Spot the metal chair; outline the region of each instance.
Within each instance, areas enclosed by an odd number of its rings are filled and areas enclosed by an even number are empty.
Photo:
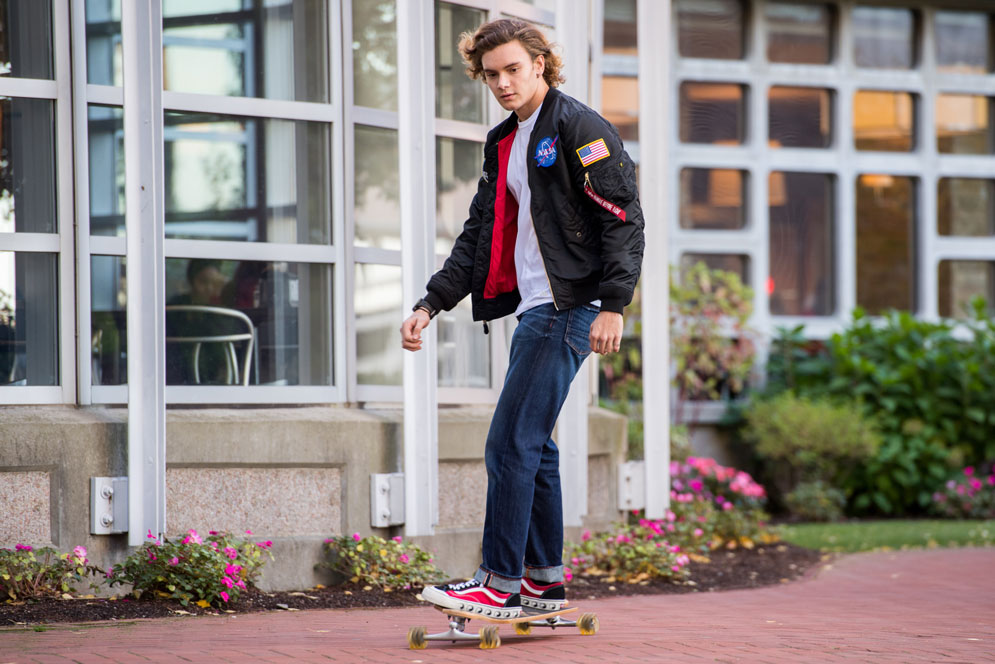
[[[223,317],[245,326],[245,331],[226,334],[202,334],[171,336],[165,337],[166,343],[194,343],[193,364],[194,384],[200,384],[200,371],[199,362],[202,345],[209,343],[222,343],[225,347],[226,380],[228,384],[237,384],[248,385],[255,338],[255,328],[250,318],[243,312],[228,308],[203,305],[167,305],[165,309],[167,318],[167,331],[170,327],[168,321],[171,313],[197,314],[205,323],[213,316]],[[235,346],[239,342],[246,342],[245,350],[242,356],[241,368]]]

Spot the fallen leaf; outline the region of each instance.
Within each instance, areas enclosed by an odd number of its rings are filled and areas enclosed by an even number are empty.
[[[195,615],[187,611],[181,610],[173,610],[172,612],[178,615]]]
[[[200,600],[196,602],[196,605],[202,608],[208,608],[210,605],[208,601],[204,600]]]
[[[363,587],[364,592],[365,591],[369,591],[372,590],[372,586],[371,585],[367,585]]]

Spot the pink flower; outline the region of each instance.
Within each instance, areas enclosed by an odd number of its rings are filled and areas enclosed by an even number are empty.
[[[676,528],[674,524],[667,524],[666,528],[667,532],[673,532],[677,529]]]
[[[990,475],[987,479],[987,483],[992,486],[995,486],[995,475]]]
[[[170,559],[169,564],[171,566],[175,566],[179,564],[179,560],[178,557],[172,557],[174,558]]]
[[[256,543],[256,546],[266,549],[272,547],[272,541],[266,541],[264,542],[260,542]]]
[[[210,544],[211,548],[215,551],[218,551],[219,547],[218,543],[212,541]]]
[[[679,565],[675,565],[673,566],[672,567],[672,571],[676,573],[681,571],[681,567]]]
[[[590,530],[584,530],[582,533],[581,537],[582,541],[587,541],[591,538],[591,534]]]
[[[20,551],[28,552],[32,551],[32,547],[29,545],[24,545],[19,543],[15,545],[15,550]]]
[[[220,597],[222,598],[224,602],[228,602],[229,600],[229,595],[227,592],[223,591],[219,593]]]
[[[699,528],[696,528],[693,532],[694,537],[699,537],[703,535],[703,530]]]
[[[564,580],[569,582],[573,579],[573,575],[571,569],[569,568],[564,568]]]
[[[357,542],[361,540],[361,537],[359,533],[357,532],[353,534],[353,537],[354,541],[358,541]]]
[[[699,479],[694,479],[689,482],[689,487],[692,491],[696,492],[700,492],[703,488],[703,482]]]
[[[226,574],[234,577],[239,575],[242,569],[242,566],[227,564],[225,570]]]
[[[730,502],[727,502],[722,505],[722,509],[725,511],[730,511],[730,510],[734,509],[734,505]]]
[[[219,532],[218,531],[210,530],[208,534],[214,536],[219,534]]]
[[[234,582],[227,576],[223,576],[220,581],[225,587],[230,589],[234,586]]]
[[[251,530],[247,529],[245,530],[245,534],[250,535],[252,535],[253,534]]]
[[[232,547],[225,547],[224,552],[230,560],[234,560],[238,555],[238,550]]]
[[[704,523],[707,521],[707,517],[703,515],[697,517],[697,520],[702,523]]]
[[[82,546],[78,546],[73,549],[73,555],[77,560],[85,562],[87,553],[87,549]]]
[[[239,589],[245,590],[247,587],[244,581],[240,580],[235,583],[235,586],[241,588]]]
[[[396,536],[392,538],[393,541],[397,543],[401,543],[403,540],[402,536]]]
[[[671,552],[674,553],[678,553],[681,551],[681,547],[678,545],[673,545],[675,546],[671,547]]]
[[[968,466],[963,469],[963,471],[964,475],[969,477],[970,476],[974,474],[974,469],[972,466]]]
[[[156,536],[153,535],[150,528],[149,530],[148,528],[147,539],[157,539]]]
[[[108,568],[108,569],[105,573],[105,577],[108,578],[112,577],[114,573],[114,569],[113,566]]]
[[[409,556],[406,554],[401,554],[399,557],[400,562],[403,564],[407,564],[409,561]]]

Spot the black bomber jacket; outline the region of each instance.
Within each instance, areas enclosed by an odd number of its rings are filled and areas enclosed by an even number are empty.
[[[556,309],[562,310],[601,299],[601,310],[621,313],[630,300],[640,273],[644,246],[643,217],[638,198],[635,169],[614,127],[594,110],[552,87],[545,96],[529,141],[528,178],[535,232]],[[518,206],[506,183],[508,159],[519,119],[513,114],[489,132],[484,150],[483,172],[467,219],[444,266],[430,279],[424,300],[436,310],[449,310],[470,293],[474,320],[493,320],[514,312],[520,302],[514,259]]]

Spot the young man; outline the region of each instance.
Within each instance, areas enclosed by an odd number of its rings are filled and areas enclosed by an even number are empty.
[[[421,333],[439,310],[449,310],[470,293],[474,319],[486,322],[514,313],[519,321],[512,342],[508,371],[487,438],[485,456],[488,478],[486,515],[482,545],[482,564],[472,580],[424,590],[424,598],[438,605],[495,617],[515,617],[524,609],[535,611],[557,610],[565,601],[562,558],[563,524],[557,447],[550,436],[574,375],[592,350],[603,355],[618,350],[623,330],[622,308],[630,302],[640,271],[644,241],[634,166],[613,127],[594,111],[557,90],[561,62],[540,30],[523,21],[503,19],[484,24],[473,34],[463,34],[459,46],[471,78],[481,77],[504,109],[514,113],[489,133],[484,151],[484,170],[464,228],[443,268],[428,283],[427,292],[401,327],[402,347],[415,352],[422,346]]]

